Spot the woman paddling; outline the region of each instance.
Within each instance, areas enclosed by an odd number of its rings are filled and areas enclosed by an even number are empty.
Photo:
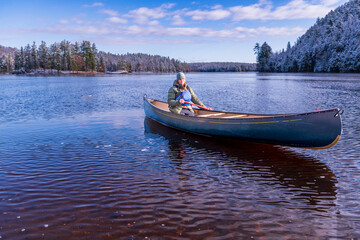
[[[185,75],[183,72],[178,72],[177,75],[172,87],[169,89],[168,94],[168,98],[169,110],[172,112],[183,115],[195,116],[194,111],[191,106],[191,102],[198,105],[202,108],[206,108],[204,104],[199,100],[191,88],[187,85]],[[212,110],[212,108],[208,108],[208,110]]]

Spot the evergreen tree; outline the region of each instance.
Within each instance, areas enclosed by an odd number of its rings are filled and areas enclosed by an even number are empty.
[[[22,48],[21,46],[20,51],[16,51],[15,54],[14,65],[14,69],[17,70],[24,69],[25,59],[23,46]]]
[[[85,64],[85,71],[90,71],[88,70],[94,71],[96,67],[95,58],[94,53],[93,55],[93,50],[94,50],[89,41],[83,41],[81,45],[81,54],[84,60]]]
[[[14,69],[14,65],[13,60],[11,53],[9,53],[7,59],[7,63],[6,61],[7,65],[7,71],[8,73],[12,73]]]
[[[67,71],[71,69],[70,65],[71,65],[71,45],[69,41],[64,40],[60,43],[61,59],[61,69]]]
[[[286,51],[290,51],[291,47],[291,46],[290,42],[288,42]]]
[[[93,43],[91,48],[90,55],[90,64],[89,64],[91,71],[92,71],[96,70],[96,60],[97,50],[95,44]]]
[[[14,68],[16,69],[20,69],[20,53],[19,52],[15,52],[14,63]]]
[[[51,64],[51,68],[56,70],[59,71],[61,70],[61,50],[59,44],[55,43],[50,46]]]
[[[360,33],[360,0],[350,0],[345,4],[330,12],[323,18],[317,20],[315,24],[303,35],[300,37],[292,48],[289,42],[285,51],[278,54],[272,54],[266,63],[262,63],[258,61],[259,65],[259,71],[277,71],[281,68],[281,71],[320,72],[360,72],[359,67],[360,63],[360,43],[359,39]],[[256,54],[260,52],[261,48],[258,44],[254,49]]]
[[[262,72],[263,71],[269,71],[271,70],[271,66],[269,65],[270,61],[269,60],[272,54],[272,50],[270,46],[265,42],[260,46],[259,42],[255,44],[254,51],[257,56],[258,70],[258,71]]]
[[[0,73],[5,72],[6,72],[6,67],[4,63],[4,59],[1,55],[0,57]]]
[[[29,71],[33,69],[34,69],[34,65],[32,61],[31,52],[31,48],[29,44],[27,44],[24,49],[24,60],[25,58],[24,65],[25,71]]]
[[[100,59],[98,70],[100,72],[105,72],[106,69],[104,59],[102,55],[101,54]]]
[[[37,50],[36,44],[34,41],[33,44],[31,47],[31,59],[32,65],[31,63],[32,69],[37,69],[39,68],[39,64]]]
[[[43,41],[42,41],[39,47],[38,53],[39,59],[39,64],[40,68],[43,68],[44,70],[49,68],[49,54],[48,49],[45,42]]]

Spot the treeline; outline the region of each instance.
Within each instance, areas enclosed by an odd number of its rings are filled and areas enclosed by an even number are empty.
[[[255,54],[257,55],[258,71],[263,72],[360,72],[360,0],[352,0],[347,3],[328,13],[324,18],[320,19],[302,36],[296,42],[293,47],[288,43],[286,50],[273,53],[271,47],[265,41],[261,46],[258,42],[254,48]]]
[[[166,72],[189,71],[189,66],[185,63],[168,57],[164,57],[157,55],[151,55],[138,53],[134,54],[129,53],[120,55],[98,51],[95,44],[88,41],[76,42],[74,44],[65,40],[59,43],[55,43],[48,46],[43,40],[38,47],[34,41],[32,45],[28,44],[20,49],[8,48],[0,46],[0,72],[17,73],[42,72],[58,72],[62,71],[77,72],[119,72]]]
[[[62,71],[96,71],[103,72],[105,71],[105,67],[103,59],[97,57],[97,50],[95,44],[92,44],[88,41],[84,41],[80,43],[71,44],[70,42],[65,40],[59,43],[55,43],[48,46],[43,40],[38,47],[34,41],[32,45],[28,44],[24,47],[15,50],[12,55],[7,58],[10,63],[10,67],[7,67],[7,72],[22,73],[36,71],[34,70],[43,71],[49,70]]]
[[[99,57],[104,59],[106,71],[111,72],[121,71],[132,72],[155,72],[159,73],[166,72],[177,72],[182,71],[186,72],[190,70],[187,63],[167,57],[156,55],[152,55],[140,53],[115,54],[110,53],[100,52]]]
[[[190,71],[195,72],[242,72],[255,71],[256,69],[256,64],[254,63],[247,63],[227,62],[206,62],[202,63],[188,63]]]
[[[68,72],[126,72],[154,72],[158,73],[167,72],[178,72],[180,71],[187,72],[191,71],[196,72],[233,72],[256,71],[256,64],[247,63],[225,62],[195,63],[186,63],[172,58],[154,55],[139,53],[115,54],[98,51],[95,44],[88,41],[76,42],[74,44],[65,40],[59,43],[54,43],[49,46],[43,41],[38,47],[35,42],[19,49],[2,47],[0,45],[0,72],[16,73],[21,74],[21,73]]]

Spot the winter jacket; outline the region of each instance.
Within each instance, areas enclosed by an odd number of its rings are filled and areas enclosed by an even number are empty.
[[[172,87],[169,89],[168,94],[168,99],[169,109],[170,111],[178,114],[181,112],[182,108],[186,108],[193,112],[194,112],[191,105],[187,106],[182,106],[179,101],[180,100],[175,100],[178,95],[181,94],[182,90],[184,90],[183,86],[180,84],[179,84],[177,80],[175,80]],[[186,88],[190,93],[191,95],[191,101],[195,104],[205,107],[205,106],[197,97],[193,91],[188,85]]]

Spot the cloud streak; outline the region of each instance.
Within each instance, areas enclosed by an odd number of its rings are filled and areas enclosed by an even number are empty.
[[[339,0],[319,0],[316,5],[314,1],[298,0],[292,0],[286,4],[280,6],[274,7],[271,1],[261,0],[258,3],[246,6],[242,5],[237,5],[225,8],[221,5],[216,5],[208,9],[188,9],[172,10],[175,6],[175,4],[162,4],[161,6],[154,8],[141,7],[130,11],[127,13],[121,15],[121,20],[113,18],[108,20],[114,23],[127,23],[131,22],[138,25],[157,25],[160,23],[160,19],[164,21],[169,18],[172,25],[178,26],[187,24],[191,21],[199,22],[200,21],[218,21],[228,19],[234,22],[237,22],[245,20],[270,20],[303,19],[312,19],[323,16],[334,8],[331,6],[339,2]],[[117,10],[107,9],[103,9],[99,11],[111,17],[119,17],[120,15]]]
[[[100,2],[95,2],[95,3],[88,5],[90,4],[84,4],[83,7],[100,7],[104,6],[104,4]]]
[[[200,10],[190,11],[184,14],[187,16],[192,16],[190,17],[194,20],[220,20],[228,17],[232,14],[231,13],[229,10],[219,9],[216,9],[208,11]]]
[[[301,34],[305,32],[305,29],[298,27],[293,28],[281,27],[274,28],[262,27],[255,28],[237,27],[226,30],[218,30],[211,28],[187,27],[174,27],[166,28],[162,26],[150,26],[144,27],[137,25],[113,27],[101,27],[86,25],[88,26],[59,26],[61,25],[52,27],[32,29],[28,32],[37,33],[64,34],[79,34],[102,35],[112,35],[115,37],[120,38],[125,36],[130,37],[130,36],[137,37],[150,37],[154,36],[169,37],[188,37],[221,39],[232,38],[240,39],[245,38],[251,38],[264,35],[269,36],[287,36],[297,34]]]
[[[109,9],[103,9],[99,11],[99,12],[107,15],[111,17],[114,17],[119,15],[118,11],[113,10]]]

